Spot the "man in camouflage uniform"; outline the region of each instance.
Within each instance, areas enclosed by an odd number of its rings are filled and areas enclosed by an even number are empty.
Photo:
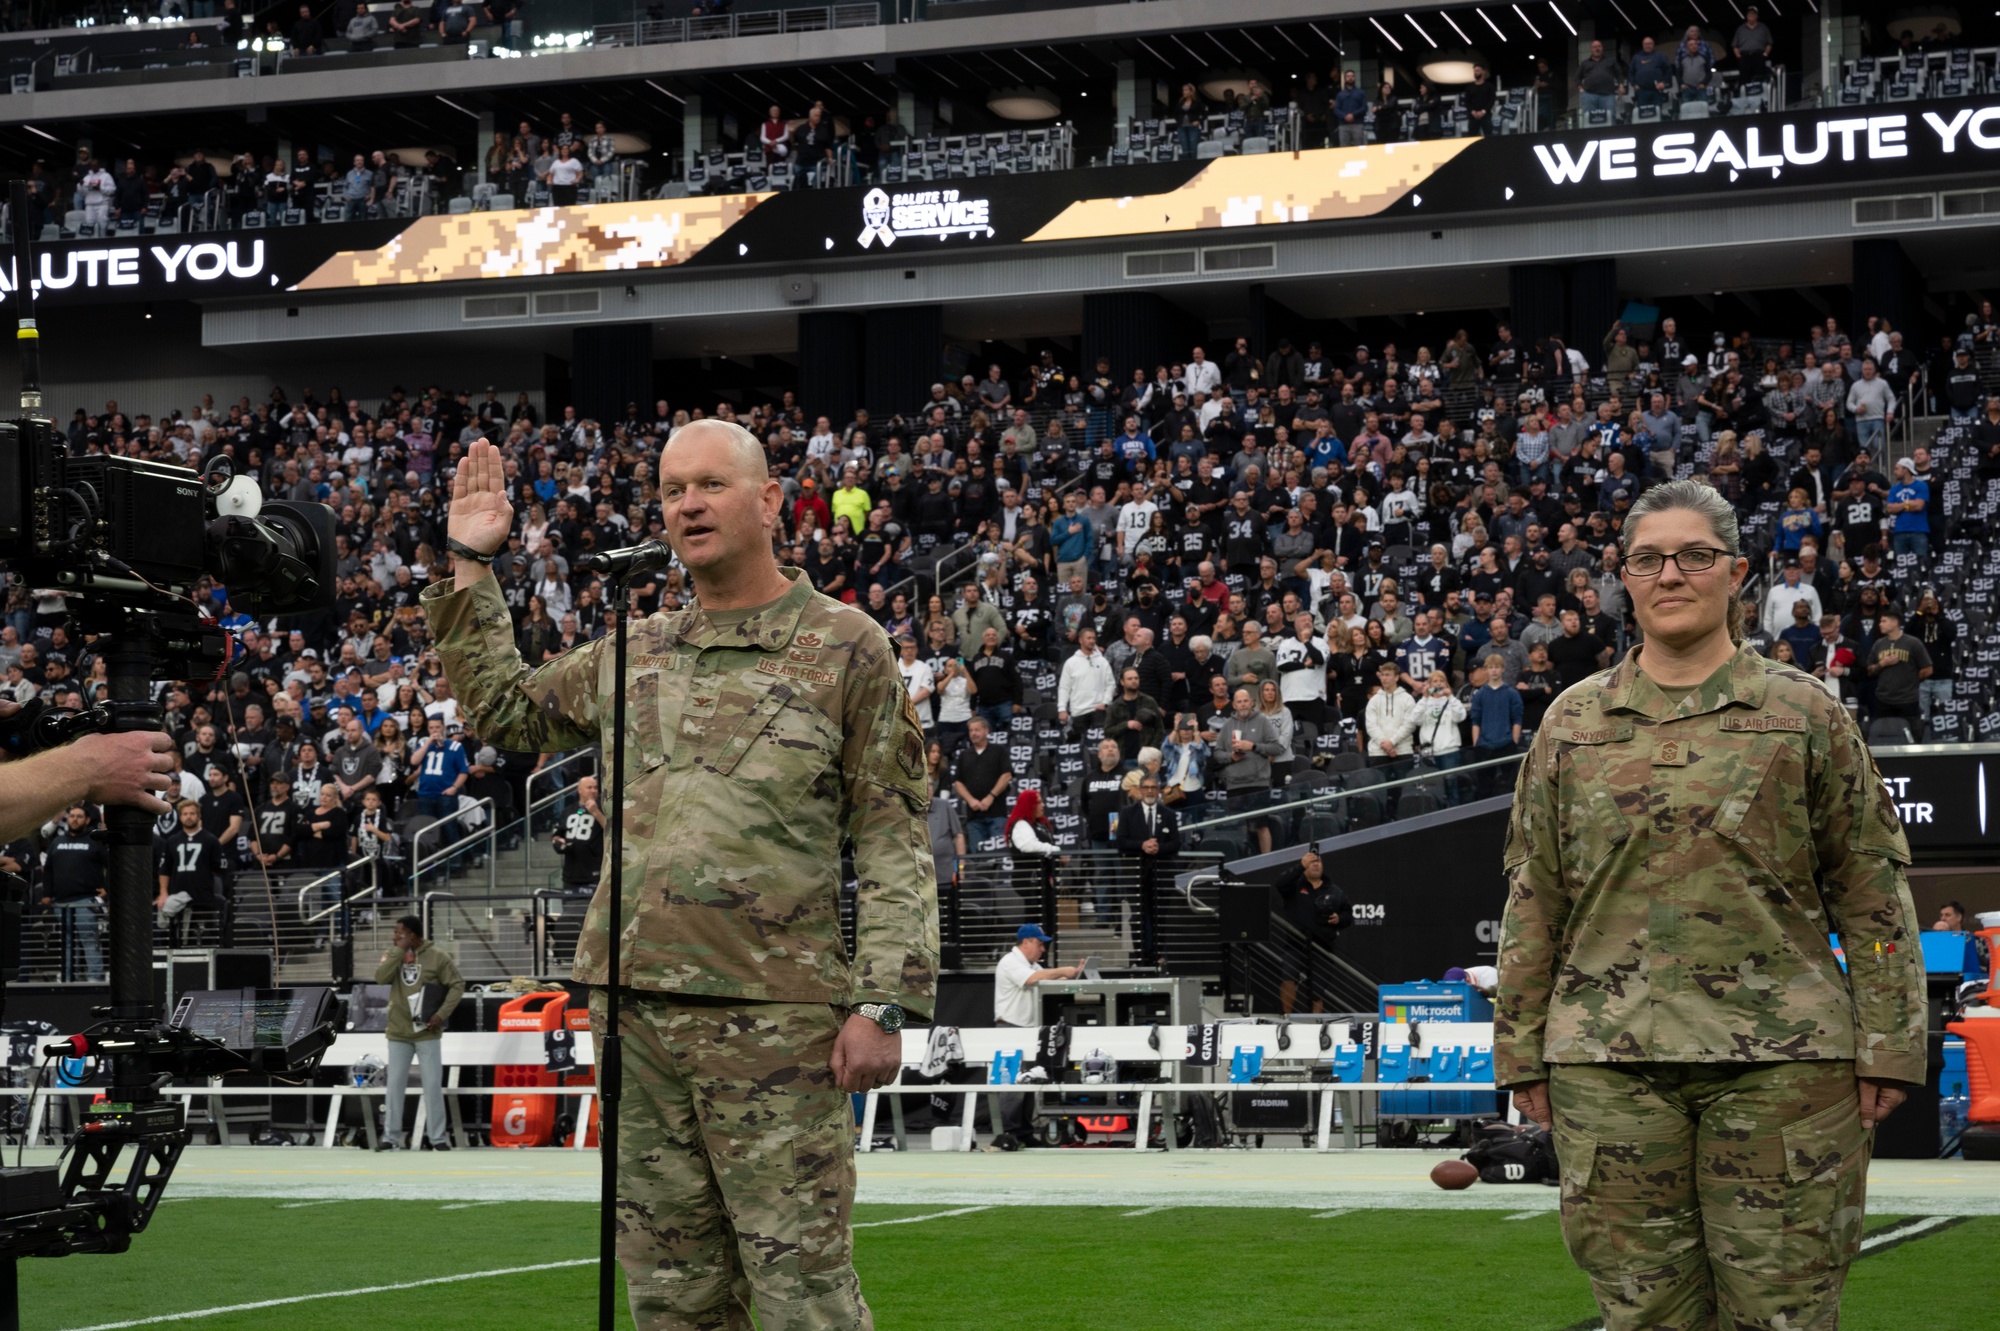
[[[938,931],[921,732],[885,633],[863,613],[817,594],[795,569],[780,569],[770,551],[782,494],[755,439],[736,425],[703,421],[676,434],[662,453],[659,484],[669,538],[694,578],[701,606],[652,616],[631,629],[624,808],[622,937],[617,941],[625,1079],[619,1134],[619,1250],[639,1331],[748,1331],[752,1304],[765,1331],[866,1331],[873,1323],[850,1263],[854,1125],[846,1093],[881,1086],[897,1076],[901,1044],[880,1004],[925,1021],[933,1008]],[[454,480],[450,527],[454,580],[427,590],[423,602],[468,723],[486,740],[529,752],[611,744],[613,646],[607,636],[533,670],[516,653],[508,609],[480,557],[503,546],[512,525],[496,448],[476,442]],[[606,874],[586,915],[573,977],[599,987],[611,980]],[[859,887],[855,955],[844,949],[839,912],[841,842],[851,842]],[[602,992],[591,1006],[601,1034]]]
[[[1837,1326],[1840,1289],[1861,1237],[1870,1127],[1925,1076],[1924,992],[1903,868],[1911,858],[1894,809],[1852,717],[1811,678],[1727,641],[1728,595],[1743,576],[1735,526],[1674,486],[1628,521],[1625,580],[1649,639],[1618,664],[1565,692],[1550,710],[1520,771],[1505,861],[1511,888],[1501,937],[1495,1073],[1527,1115],[1552,1125],[1562,1170],[1563,1235],[1591,1282],[1609,1330],[1729,1327],[1790,1331]],[[1828,933],[1839,933],[1848,971],[1829,948]]]

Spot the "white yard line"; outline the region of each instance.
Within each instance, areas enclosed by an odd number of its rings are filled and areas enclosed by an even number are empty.
[[[278,1209],[299,1209],[334,1204],[338,1204],[339,1199],[323,1199],[317,1200],[283,1203],[279,1204]]]
[[[444,1211],[451,1211],[497,1205],[504,1205],[509,1203],[497,1200],[491,1201],[481,1201],[463,1202],[447,1204],[439,1208]]]
[[[322,1300],[392,1292],[452,1283],[597,1264],[597,1258],[584,1258],[425,1279],[421,1280],[264,1300],[75,1328],[70,1331],[122,1331],[129,1328],[196,1319],[225,1314],[258,1310]]]
[[[1350,1214],[1357,1208],[1336,1208],[1315,1213],[1309,1218],[1318,1219],[1330,1219]]]
[[[1915,1237],[1953,1222],[1954,1216],[1924,1216],[1883,1228],[1864,1240],[1860,1252],[1865,1253],[1884,1245]]]
[[[1530,1220],[1553,1214],[1553,1211],[1545,1210],[1525,1210],[1506,1215],[1503,1219],[1510,1221],[1519,1221]]]
[[[915,1216],[867,1222],[852,1225],[851,1228],[856,1229],[908,1224],[975,1213],[993,1209],[990,1205],[979,1205]]]
[[[1178,1208],[1171,1205],[1154,1205],[1121,1213],[1122,1217],[1129,1218],[1146,1216]]]

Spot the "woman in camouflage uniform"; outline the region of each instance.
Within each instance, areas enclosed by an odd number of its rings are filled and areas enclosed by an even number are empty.
[[[1910,855],[1896,815],[1854,720],[1814,679],[1743,647],[1737,597],[1747,569],[1732,508],[1708,486],[1676,481],[1645,492],[1625,520],[1621,574],[1645,640],[1621,661],[1564,692],[1551,707],[1519,775],[1505,862],[1511,885],[1499,956],[1496,1074],[1525,1115],[1553,1129],[1562,1168],[1562,1230],[1613,1331],[1631,1328],[1835,1328],[1844,1274],[1860,1243],[1871,1127],[1925,1077],[1924,994],[1904,869]],[[1840,935],[1845,971],[1827,940]]]

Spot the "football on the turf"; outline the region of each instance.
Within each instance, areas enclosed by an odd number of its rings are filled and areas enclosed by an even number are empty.
[[[1479,1174],[1477,1168],[1462,1160],[1445,1160],[1437,1164],[1430,1173],[1431,1180],[1443,1190],[1463,1190],[1478,1180]]]

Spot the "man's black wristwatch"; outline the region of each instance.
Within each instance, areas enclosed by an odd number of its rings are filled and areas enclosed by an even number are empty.
[[[482,553],[455,539],[447,540],[447,551],[457,557],[465,558],[483,565],[490,565],[496,557],[497,553]]]
[[[894,1034],[900,1031],[905,1025],[905,1014],[903,1009],[893,1004],[866,1003],[855,1006],[855,1013],[879,1024],[885,1033]]]

